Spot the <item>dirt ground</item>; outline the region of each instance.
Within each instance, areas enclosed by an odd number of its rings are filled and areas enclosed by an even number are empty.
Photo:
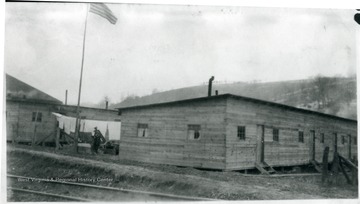
[[[332,198],[353,199],[358,199],[358,190],[357,186],[346,184],[344,176],[340,177],[337,184],[330,185],[321,185],[321,175],[309,176],[299,176],[273,177],[253,175],[245,175],[238,172],[229,172],[202,170],[192,168],[150,164],[125,160],[119,160],[118,156],[104,154],[92,155],[84,153],[76,154],[73,151],[64,149],[55,153],[54,148],[38,146],[34,148],[24,145],[7,145],[7,173],[10,174],[44,178],[80,178],[86,183],[130,189],[164,193],[187,196],[192,196],[217,199],[230,200],[266,200],[311,199],[328,199]],[[91,178],[95,181],[85,181],[85,180]]]

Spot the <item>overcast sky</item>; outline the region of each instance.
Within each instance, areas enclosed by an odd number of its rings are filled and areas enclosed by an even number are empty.
[[[129,94],[142,95],[150,94],[154,89],[166,90],[198,85],[207,81],[213,75],[218,81],[251,81],[255,80],[268,81],[302,79],[321,74],[327,76],[339,75],[348,76],[356,72],[356,24],[353,19],[356,10],[322,9],[229,7],[230,6],[180,6],[133,4],[107,4],[118,19],[116,25],[111,24],[106,20],[92,13],[88,16],[81,102],[97,103],[107,95],[112,102],[118,102],[120,98]],[[68,100],[70,104],[76,104],[81,64],[83,35],[87,5],[82,3],[20,3],[6,2],[5,7],[5,72],[63,101],[66,89],[70,90]]]

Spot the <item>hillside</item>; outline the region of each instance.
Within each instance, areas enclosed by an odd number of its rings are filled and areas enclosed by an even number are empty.
[[[288,81],[259,83],[248,83],[240,82],[229,84],[213,84],[213,95],[216,89],[220,94],[227,93],[265,100],[302,108],[313,110],[348,118],[356,119],[356,78],[326,77],[317,77],[312,79]],[[167,102],[187,99],[207,96],[207,85],[189,87],[167,91],[156,93],[146,96],[141,97],[133,96],[128,97],[120,103],[111,105],[111,108],[116,108],[143,105],[147,104]]]

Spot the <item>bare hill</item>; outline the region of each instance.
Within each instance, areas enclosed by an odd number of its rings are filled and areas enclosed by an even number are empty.
[[[265,100],[293,106],[301,108],[309,109],[348,118],[356,119],[356,78],[328,77],[317,77],[313,79],[274,82],[260,83],[248,83],[240,82],[229,84],[213,84],[213,95],[216,89],[220,94],[227,93]],[[135,96],[130,96],[120,103],[111,105],[112,108],[126,107],[166,102],[188,99],[207,96],[208,85],[189,87],[161,92],[141,97]]]

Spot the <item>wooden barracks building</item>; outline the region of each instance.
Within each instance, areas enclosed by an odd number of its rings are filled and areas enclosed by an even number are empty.
[[[6,133],[8,142],[25,143],[29,143],[34,142],[38,144],[41,143],[54,143],[57,129],[57,122],[56,117],[52,114],[53,112],[72,117],[76,117],[76,106],[65,105],[60,101],[41,91],[7,74],[6,75]],[[110,121],[120,121],[120,118],[117,114],[117,110],[110,110],[94,108],[80,107],[80,115],[82,119]]]
[[[303,165],[308,164],[314,160],[321,162],[325,146],[330,146],[329,160],[332,160],[335,149],[343,156],[347,158],[357,157],[357,121],[271,102],[228,94],[163,103],[122,108],[118,108],[122,123],[119,158],[155,163],[225,170],[239,170],[256,168],[256,165],[269,165],[273,167]]]

